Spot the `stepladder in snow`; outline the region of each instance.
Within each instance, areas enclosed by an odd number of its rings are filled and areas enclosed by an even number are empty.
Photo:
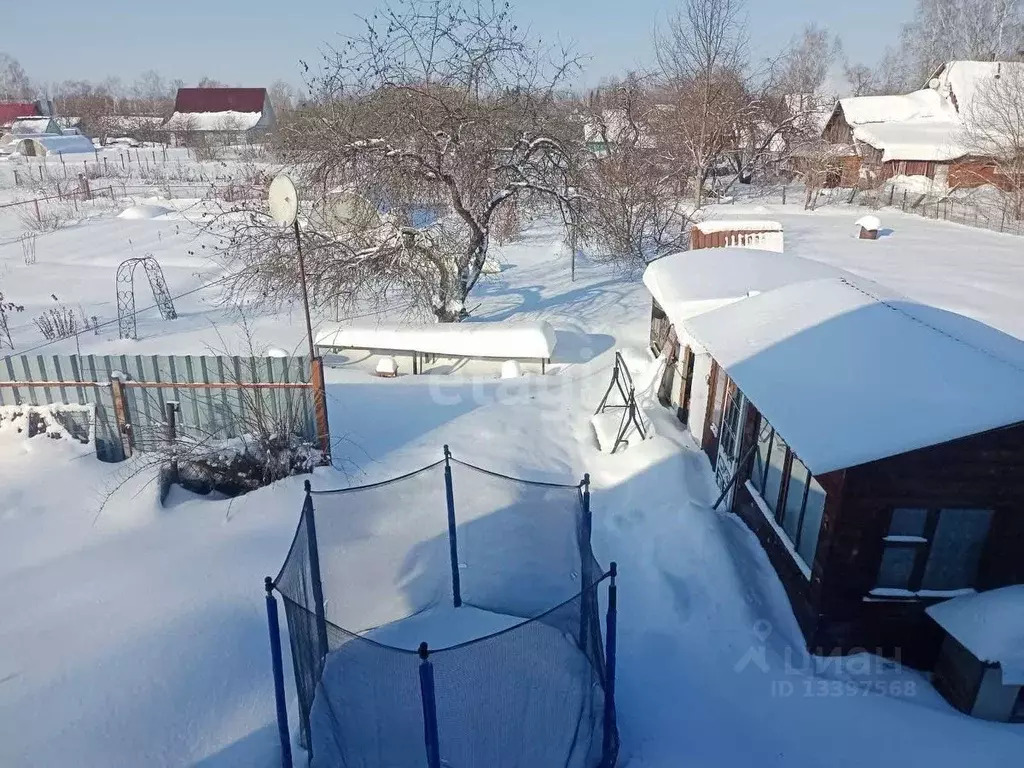
[[[621,447],[653,437],[653,423],[645,410],[650,404],[666,366],[666,358],[664,354],[649,363],[639,376],[639,380],[635,382],[621,351],[617,351],[611,381],[591,421],[599,449],[603,452],[614,453]]]

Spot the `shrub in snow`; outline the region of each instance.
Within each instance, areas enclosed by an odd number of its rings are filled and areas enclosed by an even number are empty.
[[[186,459],[179,458],[177,477],[166,476],[161,483],[176,482],[192,492],[204,494],[215,491],[228,496],[237,496],[257,489],[290,476],[307,473],[323,463],[323,453],[316,447],[292,437],[274,436],[264,439],[255,439],[252,435],[242,438],[224,441],[217,445],[193,446],[191,450],[185,449]]]

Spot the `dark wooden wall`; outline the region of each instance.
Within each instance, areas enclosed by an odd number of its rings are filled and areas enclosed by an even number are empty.
[[[834,647],[846,651],[859,647],[901,658],[904,663],[927,669],[934,664],[942,634],[923,610],[937,599],[864,599],[875,586],[892,507],[965,508],[992,508],[995,512],[982,559],[976,587],[982,590],[1024,582],[1024,424],[886,458],[847,470],[839,514],[828,514],[827,559],[816,607],[821,619],[811,644]],[[824,555],[821,541],[817,558]]]

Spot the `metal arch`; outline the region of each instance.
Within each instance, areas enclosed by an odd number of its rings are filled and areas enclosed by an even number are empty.
[[[142,257],[136,257],[125,260],[118,266],[116,278],[119,339],[137,339],[136,305],[134,290],[134,273],[136,268],[141,263],[145,271],[157,306],[163,319],[168,320],[176,319],[177,315],[161,267],[154,257],[149,255]]]

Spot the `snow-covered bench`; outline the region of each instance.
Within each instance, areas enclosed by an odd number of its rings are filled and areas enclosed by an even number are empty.
[[[381,355],[396,358],[401,369],[404,359],[414,373],[430,372],[430,367],[441,361],[458,365],[471,360],[504,362],[510,360],[538,366],[541,373],[545,373],[554,351],[556,335],[549,323],[541,322],[505,323],[472,322],[448,324],[369,326],[328,324],[316,334],[315,345],[318,351],[332,353],[361,350],[371,356]]]

